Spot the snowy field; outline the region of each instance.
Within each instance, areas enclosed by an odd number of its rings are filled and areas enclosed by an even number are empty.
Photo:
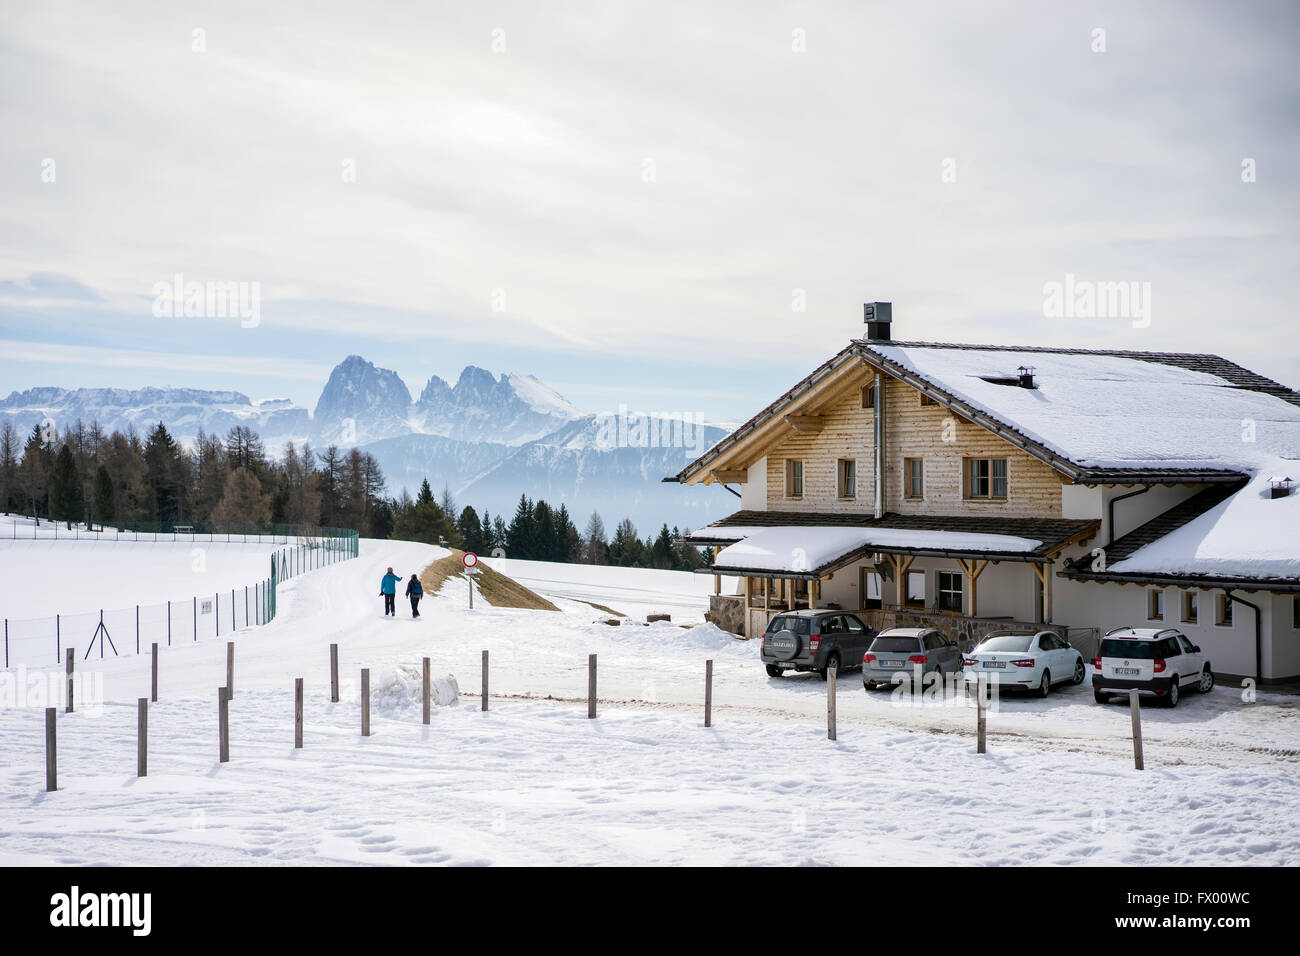
[[[601,604],[642,621],[649,613],[670,613],[675,621],[698,623],[703,622],[713,588],[713,576],[686,572],[572,564],[501,558],[484,558],[486,564],[532,589],[550,595]],[[725,579],[723,588],[734,588],[736,579]]]
[[[1087,687],[1063,688],[1047,700],[1003,699],[989,718],[989,755],[975,755],[974,711],[958,700],[905,707],[886,692],[864,693],[856,673],[840,681],[838,741],[825,739],[825,685],[813,675],[770,680],[757,660],[757,647],[706,626],[596,624],[602,615],[560,591],[629,611],[602,587],[653,593],[647,607],[677,592],[670,583],[561,580],[548,592],[538,568],[531,582],[557,599],[561,613],[468,607],[463,581],[449,581],[442,596],[426,598],[421,620],[383,618],[376,591],[385,566],[407,575],[445,552],[431,546],[362,540],[360,557],[292,580],[280,588],[280,616],[266,627],[237,633],[230,763],[217,763],[216,691],[224,681],[225,637],[166,649],[160,661],[160,701],[150,708],[150,776],[135,778],[135,699],[148,689],[148,659],[123,658],[99,664],[105,703],[59,716],[59,791],[44,793],[43,695],[58,692],[58,670],[29,673],[0,710],[0,864],[331,864],[673,864],[1287,864],[1300,852],[1300,715],[1295,698],[1265,694],[1248,704],[1233,687],[1187,697],[1177,710],[1143,707],[1147,771],[1132,770],[1127,707],[1095,705]],[[426,729],[408,679],[423,655],[460,683],[460,702],[437,707]],[[293,750],[293,678],[306,678],[306,748]],[[360,737],[359,668],[372,671],[372,737]],[[599,654],[599,718],[585,719],[587,654]],[[328,702],[328,644],[340,643],[342,700]],[[714,728],[702,727],[705,660],[715,661]],[[491,710],[481,713],[477,695],[482,649],[491,651]]]

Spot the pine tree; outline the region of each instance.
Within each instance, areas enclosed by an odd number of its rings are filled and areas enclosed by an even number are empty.
[[[466,550],[478,554],[486,554],[490,550],[485,539],[481,522],[477,513],[472,506],[466,506],[461,512],[456,524],[462,547]]]
[[[82,484],[71,446],[65,442],[57,453],[51,477],[50,488],[51,518],[65,522],[70,531],[73,521],[80,522],[84,516],[84,498]]]
[[[96,470],[94,482],[94,491],[92,515],[94,520],[101,525],[113,522],[116,517],[116,491],[110,472],[105,465],[101,463]]]
[[[505,549],[511,558],[535,558],[536,534],[533,513],[533,505],[526,495],[522,494],[513,519],[505,534]]]

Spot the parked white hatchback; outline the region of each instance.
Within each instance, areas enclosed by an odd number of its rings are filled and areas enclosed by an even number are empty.
[[[994,632],[984,638],[964,659],[964,679],[968,688],[982,678],[991,684],[996,683],[1000,689],[1024,689],[1035,693],[1040,697],[1047,697],[1052,685],[1066,682],[1081,684],[1087,673],[1081,654],[1054,631],[1043,630],[1036,633]]]

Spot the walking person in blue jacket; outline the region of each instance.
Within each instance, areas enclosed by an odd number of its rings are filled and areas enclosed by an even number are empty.
[[[418,605],[422,596],[422,586],[416,574],[413,572],[407,584],[405,593],[410,599],[413,619],[419,617]]]
[[[385,616],[391,614],[395,617],[395,604],[396,584],[402,579],[394,573],[392,567],[389,567],[381,582],[381,595],[384,599],[385,605]]]

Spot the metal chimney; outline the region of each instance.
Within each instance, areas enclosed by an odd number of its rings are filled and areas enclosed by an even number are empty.
[[[875,341],[887,341],[891,340],[890,327],[892,320],[892,302],[872,302],[864,304],[864,322],[867,326],[867,339]]]

